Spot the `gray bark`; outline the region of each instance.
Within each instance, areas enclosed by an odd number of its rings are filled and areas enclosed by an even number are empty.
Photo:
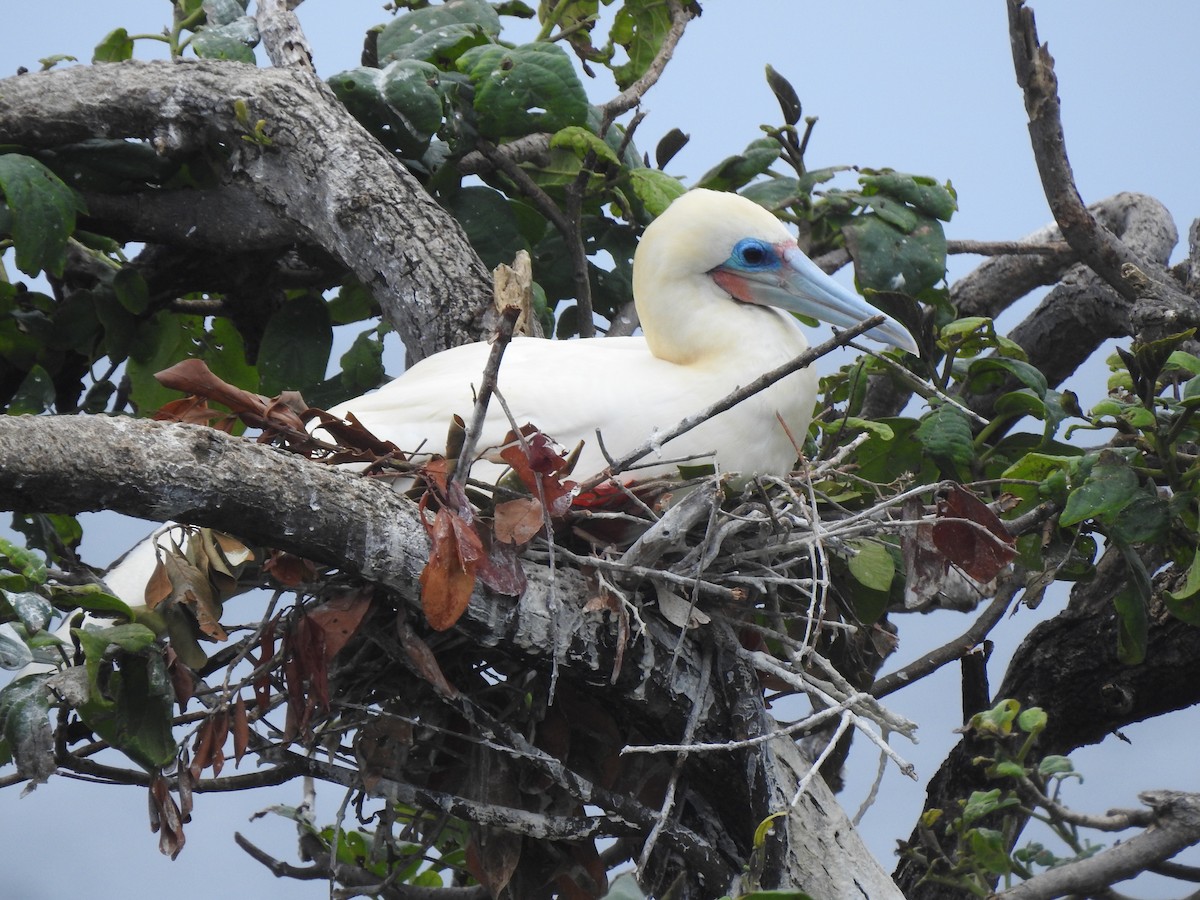
[[[414,360],[479,337],[482,317],[490,303],[490,279],[455,220],[442,210],[395,158],[367,133],[314,75],[300,68],[267,70],[233,63],[204,61],[128,62],[24,74],[0,81],[0,142],[40,151],[96,138],[145,140],[164,156],[184,156],[221,147],[229,154],[221,186],[213,191],[189,191],[181,198],[166,195],[150,200],[144,224],[139,199],[97,198],[97,209],[119,218],[133,238],[195,247],[194,241],[236,252],[262,244],[314,246],[337,260],[370,288]],[[264,119],[269,146],[243,140],[249,129],[237,117],[235,102],[244,101],[251,124]],[[201,234],[194,232],[195,218],[170,215],[177,200],[216,208],[220,216],[200,216]]]

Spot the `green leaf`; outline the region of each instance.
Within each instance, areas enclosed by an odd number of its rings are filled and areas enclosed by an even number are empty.
[[[423,59],[430,62],[451,61],[471,44],[483,44],[498,36],[501,30],[500,17],[486,0],[462,0],[456,3],[439,5],[408,12],[394,18],[378,35],[376,49],[380,62],[385,63],[401,58]]]
[[[0,561],[5,563],[4,568],[18,573],[29,582],[35,584],[44,584],[47,579],[47,572],[45,564],[40,556],[0,536]]]
[[[895,563],[891,554],[884,545],[874,541],[862,540],[849,541],[850,547],[857,552],[849,560],[848,564],[851,575],[861,584],[873,591],[886,592],[890,590],[895,573]]]
[[[971,853],[977,864],[981,865],[993,874],[1004,875],[1012,870],[1012,862],[1008,855],[1006,842],[1002,831],[980,827],[972,830],[969,834],[969,844]]]
[[[44,165],[31,157],[9,153],[0,156],[0,189],[11,216],[11,234],[16,252],[16,266],[26,274],[32,276],[43,270],[57,276],[62,276],[67,240],[75,228],[76,214],[84,209],[79,197]]]
[[[213,26],[226,25],[246,15],[246,4],[237,0],[203,0],[202,6],[204,10],[207,24]]]
[[[619,166],[620,162],[614,150],[598,136],[582,126],[571,125],[553,134],[550,141],[550,147],[554,149],[565,149],[570,151],[581,159],[585,158],[588,153],[594,153],[598,159]]]
[[[49,723],[49,713],[52,694],[45,688],[49,674],[32,674],[18,678],[0,690],[0,733],[12,753],[20,776],[29,779],[35,784],[45,782],[56,768],[52,733]]]
[[[1065,526],[1073,525],[1090,518],[1111,518],[1127,506],[1140,491],[1138,478],[1123,458],[1105,451],[1092,468],[1085,481],[1068,496],[1066,506],[1060,518],[1060,525]]]
[[[629,171],[629,178],[634,194],[644,207],[648,215],[655,218],[663,213],[672,201],[686,193],[686,188],[679,180],[657,169],[637,168]]]
[[[961,466],[968,465],[974,458],[975,453],[969,420],[961,410],[949,404],[944,404],[937,407],[924,417],[916,431],[915,436],[928,453],[937,459],[951,462]]]
[[[7,411],[9,415],[39,414],[52,408],[55,402],[55,388],[52,377],[41,365],[34,365],[19,384],[10,401]]]
[[[130,336],[132,345],[126,368],[131,387],[130,399],[141,414],[148,415],[167,402],[178,398],[178,392],[165,388],[154,378],[154,374],[167,368],[179,361],[197,354],[203,332],[203,320],[197,316],[180,316],[163,309],[145,322],[137,325]],[[113,303],[124,315],[129,316],[118,304]]]
[[[216,26],[206,26],[196,32],[191,41],[191,47],[198,57],[233,61],[254,64],[256,60],[253,48],[259,42],[259,35],[255,19],[250,16],[243,16],[231,22]]]
[[[951,186],[938,184],[934,179],[923,176],[915,176],[897,172],[886,171],[878,173],[866,174],[859,178],[867,194],[875,192],[889,195],[916,208],[920,212],[948,222],[958,207],[956,195]]]
[[[610,68],[620,90],[626,89],[645,74],[658,52],[671,25],[670,5],[664,0],[644,0],[637,3],[625,3],[617,12],[609,37],[610,41],[624,49],[628,58],[627,62]]]
[[[475,47],[464,53],[456,62],[458,69],[468,76],[476,91],[473,103],[480,132],[494,139],[512,138],[535,132],[556,132],[570,125],[583,125],[587,122],[589,107],[585,91],[566,52],[556,45],[537,43],[510,48],[494,45]]]
[[[419,158],[429,146],[430,141],[443,122],[442,97],[437,88],[440,76],[439,69],[427,62],[411,59],[400,59],[386,66],[379,74],[379,93],[391,114],[392,131],[390,135],[398,149],[408,157]]]
[[[1146,605],[1137,586],[1131,585],[1125,587],[1113,597],[1113,603],[1118,615],[1118,660],[1127,665],[1137,665],[1144,661],[1148,636],[1148,617]]]
[[[1038,733],[1044,730],[1048,721],[1048,715],[1041,707],[1031,707],[1022,711],[1017,718],[1017,725],[1023,731],[1030,734]]]
[[[1187,571],[1185,582],[1178,591],[1163,591],[1165,604],[1172,615],[1191,625],[1200,625],[1200,547],[1198,547],[1192,562]]]
[[[328,306],[333,325],[341,325],[359,322],[376,314],[374,299],[371,291],[355,279],[349,279],[341,285],[337,295],[329,301]]]
[[[856,217],[842,229],[848,250],[854,262],[857,281],[861,289],[901,292],[913,296],[936,285],[945,277],[946,242],[941,223],[932,218],[917,216],[918,225],[908,232],[890,224],[877,213],[867,213]]]
[[[149,288],[140,272],[131,266],[124,266],[113,276],[112,287],[117,299],[125,309],[134,314],[140,314],[146,311],[150,302]]]
[[[383,343],[377,327],[360,333],[350,348],[340,359],[342,370],[340,377],[346,389],[348,396],[357,396],[380,385],[384,381],[385,373],[383,362]]]
[[[53,615],[53,607],[49,600],[37,593],[26,591],[10,591],[0,590],[0,594],[14,611],[20,621],[29,632],[33,633],[46,629]]]
[[[1020,705],[1016,700],[1010,699],[1000,700],[992,709],[973,714],[969,722],[970,729],[984,736],[1004,737],[1011,733],[1013,725],[1020,710]],[[995,793],[998,796],[998,789]]]
[[[993,777],[1006,777],[1019,778],[1026,774],[1024,767],[1018,763],[1013,761],[999,761],[988,770],[988,774]]]
[[[781,146],[774,138],[764,137],[751,142],[742,154],[728,157],[704,174],[697,183],[696,187],[724,191],[736,190],[745,186],[755,178],[765,173],[780,158]]]
[[[1038,771],[1042,776],[1047,777],[1058,775],[1069,774],[1075,772],[1072,762],[1068,757],[1060,755],[1048,755],[1041,760],[1038,765]]]
[[[177,748],[171,729],[174,695],[162,656],[156,646],[154,633],[142,625],[127,624],[96,630],[72,628],[84,651],[89,693],[87,701],[80,705],[78,712],[88,727],[141,765],[153,769],[169,764],[175,757]]]
[[[131,59],[133,52],[133,42],[125,28],[117,28],[108,34],[94,49],[92,63],[119,62]]]
[[[511,264],[519,250],[530,250],[529,246],[522,236],[514,205],[498,191],[484,186],[468,186],[446,198],[446,207],[463,228],[474,249],[489,269],[502,263]]]
[[[29,647],[22,641],[17,639],[6,631],[0,631],[0,668],[11,670],[18,670],[33,662],[33,654]]]
[[[1000,387],[1010,377],[1014,378],[1026,388],[1034,392],[1039,398],[1044,397],[1048,389],[1048,383],[1044,375],[1035,367],[1025,361],[996,356],[989,356],[984,358],[974,360],[969,366],[967,388],[971,392],[981,394]]]
[[[261,379],[260,391],[270,397],[284,390],[303,390],[322,381],[327,368],[332,342],[332,329],[326,304],[319,296],[307,293],[289,301],[270,318],[259,348],[258,368]]]
[[[768,816],[759,823],[755,830],[753,838],[753,846],[756,850],[764,845],[767,837],[778,819],[787,817],[788,811],[784,810],[772,814]]]

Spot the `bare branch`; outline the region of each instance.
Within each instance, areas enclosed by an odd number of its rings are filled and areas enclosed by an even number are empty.
[[[1182,850],[1200,842],[1200,795],[1170,791],[1155,791],[1140,794],[1139,798],[1150,807],[1154,814],[1154,824],[1144,831],[1092,857],[1051,869],[1023,883],[993,895],[1004,900],[1044,900],[1071,895],[1087,895],[1143,871],[1153,864],[1169,859]]]

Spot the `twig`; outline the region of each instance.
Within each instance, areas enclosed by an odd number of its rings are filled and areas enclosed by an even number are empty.
[[[1017,241],[987,241],[958,239],[946,241],[946,250],[948,254],[967,254],[987,256],[1012,256],[1023,255],[1064,256],[1073,255],[1074,251],[1068,242],[1062,241],[1035,242]]]
[[[877,315],[837,333],[833,337],[806,351],[789,362],[777,367],[735,391],[698,413],[686,418],[669,430],[655,434],[641,445],[617,460],[600,473],[581,485],[581,491],[588,491],[637,462],[661,446],[754,395],[789,375],[807,366],[841,346],[848,344],[855,338],[881,324],[886,317]]]
[[[688,23],[697,14],[697,10],[689,3],[684,4],[677,0],[668,0],[668,6],[671,18],[671,24],[655,57],[645,73],[629,87],[613,98],[600,106],[602,121],[599,132],[602,136],[618,116],[638,105],[643,97],[657,81],[672,57],[675,49]]]
[[[870,693],[877,698],[882,698],[928,675],[947,664],[961,658],[981,642],[1000,621],[1022,585],[1014,577],[1001,589],[988,607],[963,634],[896,671],[880,678],[871,686]]]
[[[461,486],[465,484],[483,427],[489,403],[497,384],[498,373],[504,352],[512,338],[514,326],[521,313],[520,307],[508,306],[503,311],[482,377],[471,420],[460,452],[454,466],[451,481]]]

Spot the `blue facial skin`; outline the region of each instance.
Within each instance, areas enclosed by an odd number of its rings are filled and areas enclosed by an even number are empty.
[[[781,264],[780,260],[773,246],[762,240],[751,238],[740,240],[735,246],[729,258],[724,265],[730,267],[747,271],[761,271],[779,268]]]

